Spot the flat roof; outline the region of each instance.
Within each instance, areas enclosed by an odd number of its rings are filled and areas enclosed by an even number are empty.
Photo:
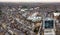
[[[60,13],[54,13],[54,16],[59,16],[60,14]]]

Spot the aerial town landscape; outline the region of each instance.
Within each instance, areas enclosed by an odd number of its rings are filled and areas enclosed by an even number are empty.
[[[0,35],[60,35],[60,3],[0,3]]]

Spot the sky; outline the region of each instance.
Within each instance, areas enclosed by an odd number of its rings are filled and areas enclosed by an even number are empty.
[[[60,0],[0,0],[0,2],[37,2],[46,3],[50,2],[48,3],[56,2],[60,2]]]

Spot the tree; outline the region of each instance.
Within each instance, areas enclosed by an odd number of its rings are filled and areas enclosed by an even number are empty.
[[[0,9],[0,14],[1,16],[2,12]]]
[[[27,6],[25,5],[23,5],[22,8],[27,8]]]

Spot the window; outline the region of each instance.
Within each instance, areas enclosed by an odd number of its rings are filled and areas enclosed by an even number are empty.
[[[53,20],[47,20],[49,21],[45,21],[45,26],[46,30],[48,28],[53,28]]]

